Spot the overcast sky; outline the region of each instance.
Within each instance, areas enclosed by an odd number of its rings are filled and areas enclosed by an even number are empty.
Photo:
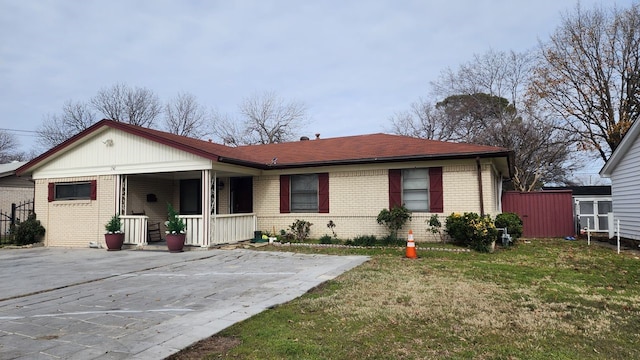
[[[389,127],[389,117],[427,93],[430,81],[436,80],[440,72],[448,67],[454,68],[491,49],[499,51],[523,51],[537,46],[539,40],[545,40],[560,23],[561,13],[572,10],[577,2],[572,0],[425,0],[255,1],[71,0],[0,0],[0,129],[36,130],[46,114],[59,113],[66,100],[87,100],[101,89],[119,82],[152,89],[164,102],[182,92],[193,93],[206,108],[234,114],[242,99],[258,92],[273,91],[284,99],[305,102],[312,120],[307,127],[308,136],[319,132],[325,137],[382,132]],[[581,0],[584,8],[602,4],[628,6],[632,0]],[[33,135],[13,131],[26,152],[33,146]]]

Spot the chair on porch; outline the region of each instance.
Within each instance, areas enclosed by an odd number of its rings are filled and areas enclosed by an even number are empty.
[[[163,240],[161,234],[160,223],[158,222],[156,223],[149,223],[147,226],[147,242],[159,242]]]
[[[157,223],[148,223],[147,226],[147,242],[151,243],[152,242],[160,242],[163,240],[160,226],[160,222],[155,222]],[[132,215],[146,215],[144,210],[140,212],[138,212],[132,211]]]

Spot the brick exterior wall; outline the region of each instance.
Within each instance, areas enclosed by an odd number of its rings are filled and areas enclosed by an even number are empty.
[[[311,228],[311,237],[318,238],[324,235],[333,235],[327,224],[331,219],[336,225],[334,229],[339,239],[347,239],[362,235],[374,235],[380,237],[388,235],[386,228],[376,222],[378,213],[389,206],[388,189],[388,169],[380,168],[341,171],[340,168],[329,169],[330,207],[330,214],[289,213],[291,214],[279,214],[279,175],[262,176],[254,178],[254,210],[258,216],[258,229],[264,232],[286,230],[297,219],[309,221],[314,224]],[[444,218],[454,212],[480,212],[480,202],[478,188],[477,167],[474,159],[450,163],[432,164],[414,164],[418,167],[443,166],[443,183],[444,211],[439,215],[444,226]],[[485,213],[494,216],[498,213],[497,200],[496,175],[490,164],[482,164],[483,197]],[[415,241],[438,241],[439,239],[429,232],[427,222],[432,213],[412,213],[412,220],[400,231],[400,236],[405,237],[409,230],[413,230]]]
[[[285,230],[297,219],[309,221],[314,224],[311,228],[311,237],[316,238],[333,234],[326,224],[331,220],[336,224],[335,231],[339,239],[349,239],[362,235],[387,236],[387,230],[376,222],[378,213],[389,206],[388,185],[388,169],[383,165],[373,165],[368,168],[351,166],[312,169],[316,172],[329,172],[330,213],[326,214],[293,213],[279,214],[280,172],[274,172],[253,178],[253,197],[254,211],[258,218],[258,230],[265,232]],[[107,175],[90,177],[75,177],[37,180],[35,190],[35,211],[46,230],[45,246],[87,247],[89,242],[104,243],[104,225],[116,211],[116,176]],[[480,212],[477,171],[475,159],[433,163],[399,163],[392,168],[443,166],[443,193],[444,211],[439,215],[443,224],[445,217],[453,212]],[[144,211],[150,222],[159,222],[163,224],[166,219],[166,203],[171,202],[179,209],[179,181],[145,176],[128,176],[127,213]],[[97,200],[61,201],[47,202],[47,186],[49,182],[67,182],[97,180]],[[485,213],[495,216],[499,211],[498,186],[497,175],[489,162],[482,165],[483,200]],[[399,234],[404,238],[409,229],[413,230],[415,241],[435,241],[439,240],[429,232],[427,222],[431,213],[412,213],[412,219]],[[225,187],[218,194],[220,214],[228,214],[230,180],[224,177]],[[147,193],[155,194],[158,200],[154,203],[146,202]]]
[[[0,188],[0,211],[4,213],[11,213],[11,207],[12,203],[18,204],[22,202],[28,201],[32,201],[34,197],[34,188],[19,188]]]
[[[115,199],[115,176],[108,175],[106,176],[45,179],[36,180],[35,189],[35,209],[37,216],[46,230],[44,241],[45,246],[68,247],[88,247],[89,242],[96,242],[104,245],[104,226],[115,213],[116,206]],[[96,200],[77,200],[48,202],[48,182],[68,182],[97,180],[97,192]]]

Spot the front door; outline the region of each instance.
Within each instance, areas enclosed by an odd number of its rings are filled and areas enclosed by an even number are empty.
[[[180,180],[180,206],[179,213],[185,215],[197,215],[202,214],[201,185],[201,179],[186,179],[184,180]]]
[[[253,190],[252,177],[236,177],[231,179],[231,187],[230,191],[231,193],[232,213],[236,214],[239,213],[253,213]]]

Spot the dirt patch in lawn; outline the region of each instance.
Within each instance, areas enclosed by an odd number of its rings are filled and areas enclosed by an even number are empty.
[[[240,339],[233,337],[214,336],[214,335],[195,344],[165,359],[166,360],[199,360],[207,357],[214,358],[220,356],[224,356],[232,349],[242,343]]]

